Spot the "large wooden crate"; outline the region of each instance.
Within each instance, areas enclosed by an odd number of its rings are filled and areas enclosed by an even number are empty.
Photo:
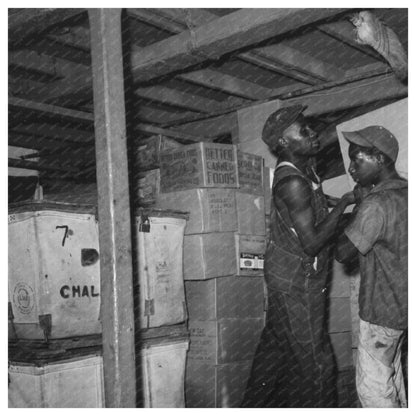
[[[9,327],[9,337],[27,339],[60,338],[82,335],[87,335],[102,332],[99,318],[100,302],[100,278],[98,229],[94,206],[57,203],[43,201],[39,202],[15,204],[9,207],[8,245]]]
[[[185,394],[184,390],[186,357],[189,346],[189,339],[184,337],[175,339],[167,338],[148,339],[142,344],[139,355],[140,365],[138,368],[139,375],[138,380],[138,399],[139,407],[152,408],[185,408]]]
[[[139,209],[136,213],[135,232],[138,251],[137,255],[138,263],[138,278],[134,284],[139,293],[140,301],[139,311],[141,328],[157,327],[176,324],[185,321],[187,317],[183,276],[183,243],[187,214],[175,211],[148,209]]]
[[[65,359],[48,363],[30,362],[10,362],[8,370],[9,381],[8,390],[8,405],[12,408],[91,408],[104,407],[103,363],[101,355],[93,355]]]

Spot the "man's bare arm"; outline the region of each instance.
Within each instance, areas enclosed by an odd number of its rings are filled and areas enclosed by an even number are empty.
[[[336,230],[339,219],[347,206],[355,202],[353,192],[345,194],[324,221],[315,226],[315,216],[311,204],[312,192],[309,185],[306,180],[298,176],[288,176],[279,183],[275,189],[275,198],[281,198],[287,208],[294,227],[304,250],[309,256],[316,256],[319,252],[328,242],[333,237]]]

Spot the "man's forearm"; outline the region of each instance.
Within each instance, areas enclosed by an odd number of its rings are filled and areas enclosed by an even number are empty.
[[[338,224],[346,208],[350,203],[345,198],[341,198],[338,204],[336,205],[325,219],[324,221],[317,225],[316,229],[316,233],[311,243],[312,247],[308,249],[305,249],[305,251],[314,256],[318,254],[322,249],[334,235],[334,234],[337,229]]]

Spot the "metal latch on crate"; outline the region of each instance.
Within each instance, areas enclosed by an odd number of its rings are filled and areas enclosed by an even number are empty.
[[[144,316],[148,316],[153,315],[155,314],[154,301],[154,299],[146,299],[145,301],[145,305]]]
[[[149,233],[150,231],[150,222],[148,217],[143,215],[141,218],[141,222],[139,225],[139,232]]]
[[[39,324],[42,330],[43,330],[45,341],[48,342],[51,334],[52,326],[52,318],[51,314],[46,314],[44,315],[39,315]]]

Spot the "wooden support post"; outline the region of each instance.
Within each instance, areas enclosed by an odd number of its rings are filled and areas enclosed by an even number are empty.
[[[126,141],[125,113],[121,34],[121,9],[98,9],[89,9],[94,98],[94,111],[96,146],[98,201],[101,286],[101,317],[103,329],[103,349],[105,400],[106,407],[136,407],[135,351],[134,342],[133,275],[132,271],[131,230]]]

